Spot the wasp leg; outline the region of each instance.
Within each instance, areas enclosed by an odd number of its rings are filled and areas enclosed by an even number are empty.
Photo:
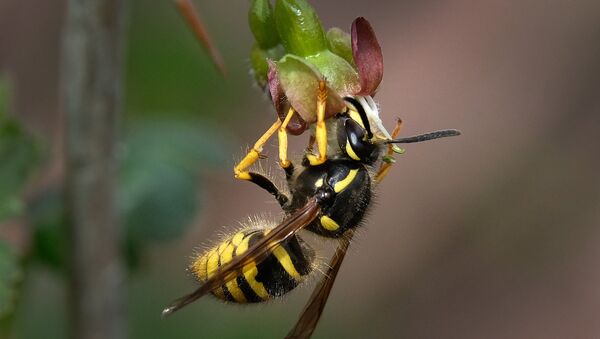
[[[252,172],[248,172],[249,177],[250,177],[249,181],[257,185],[265,190],[269,193],[273,195],[278,202],[282,207],[290,200],[285,194],[281,192],[273,182],[266,177],[260,174]]]
[[[287,135],[286,128],[294,114],[297,112],[291,107],[283,122],[279,129],[278,135],[279,143],[279,149],[280,165],[284,170],[286,174],[286,179],[290,179],[293,175],[294,169],[293,163],[287,158],[287,148],[288,150]]]
[[[314,331],[322,314],[334,283],[354,233],[353,229],[349,229],[341,239],[336,251],[330,262],[328,271],[315,288],[312,294],[294,328],[287,334],[286,339],[299,338],[310,338]]]
[[[256,142],[253,147],[248,153],[234,168],[234,174],[235,178],[243,180],[251,180],[251,176],[249,172],[248,173],[248,168],[256,162],[260,157],[260,153],[264,145],[273,134],[277,132],[282,123],[279,118]]]
[[[295,110],[292,108],[290,108],[283,122],[280,126],[278,132],[279,148],[280,166],[284,169],[286,169],[292,165],[292,164],[287,158],[288,142],[286,129],[291,119],[295,113]]]
[[[381,165],[374,179],[375,183],[380,183],[384,178],[387,174],[391,168],[394,162],[385,162],[381,164]],[[402,124],[402,119],[398,118],[394,129],[391,136],[393,140],[399,135],[401,130]],[[386,156],[392,156],[394,152],[393,148],[394,146],[393,144],[389,144]]]
[[[325,119],[325,112],[327,96],[327,90],[326,86],[325,81],[321,80],[319,83],[319,93],[317,103],[317,111],[316,136],[315,136],[319,154],[317,157],[313,154],[307,154],[306,156],[311,166],[319,165],[325,162],[327,157],[327,133]]]
[[[316,140],[315,136],[311,134],[309,138],[309,141],[306,150],[307,153],[312,153],[313,151],[314,145],[316,141]]]

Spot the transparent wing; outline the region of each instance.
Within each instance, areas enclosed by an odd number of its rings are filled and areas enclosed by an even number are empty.
[[[310,338],[314,331],[322,314],[334,283],[352,238],[354,234],[354,230],[349,230],[342,238],[334,255],[331,260],[329,268],[326,274],[315,288],[294,328],[287,334],[286,338],[293,339]]]
[[[316,198],[311,198],[304,206],[288,217],[280,224],[273,229],[249,248],[242,254],[233,258],[230,262],[220,267],[217,272],[192,293],[182,297],[163,310],[162,315],[167,316],[171,314],[203,296],[227,282],[242,273],[242,269],[251,262],[258,264],[268,257],[275,247],[288,239],[301,229],[308,225],[317,217],[321,210]]]

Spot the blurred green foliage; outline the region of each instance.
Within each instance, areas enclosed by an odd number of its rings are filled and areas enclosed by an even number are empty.
[[[10,87],[7,80],[0,79],[0,160],[0,178],[3,178],[0,182],[0,221],[12,217],[19,215],[23,209],[23,205],[20,196],[21,191],[32,172],[37,162],[39,153],[33,137],[21,128],[18,122],[8,115],[8,111],[10,91]]]
[[[38,153],[34,138],[23,130],[15,119],[9,116],[10,86],[7,80],[1,77],[0,79],[0,179],[0,224],[7,219],[14,218],[20,215],[24,209],[24,205],[22,201],[21,192],[34,168],[38,158]],[[20,258],[10,244],[0,239],[0,335],[7,331],[8,323],[14,309],[19,292],[19,284],[22,277],[22,268],[20,264]]]
[[[0,239],[0,321],[11,314],[15,307],[15,304],[18,293],[18,286],[22,277],[22,272],[18,256],[8,244]],[[0,328],[0,334],[3,332]]]
[[[207,124],[196,121],[188,123],[182,121],[165,119],[161,120],[150,119],[131,122],[121,151],[117,198],[117,207],[124,230],[125,240],[124,247],[131,268],[137,267],[144,248],[151,242],[167,241],[181,236],[198,211],[201,188],[199,170],[219,167],[225,163],[225,152],[221,152],[224,142],[215,129],[206,128]],[[34,230],[34,257],[41,262],[61,271],[65,269],[66,257],[66,247],[64,197],[62,187],[54,186],[40,193],[31,202],[28,212]]]
[[[126,232],[128,243],[128,251],[131,263],[135,262],[143,245],[148,242],[165,241],[180,237],[197,212],[199,205],[198,197],[201,192],[201,179],[198,174],[200,169],[216,168],[224,165],[227,159],[222,147],[227,143],[218,132],[218,128],[209,128],[210,123],[199,121],[164,120],[144,120],[133,122],[127,135],[121,168],[118,201],[118,207]]]

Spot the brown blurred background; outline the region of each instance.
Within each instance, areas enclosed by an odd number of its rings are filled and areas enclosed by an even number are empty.
[[[557,1],[312,1],[326,27],[337,26],[347,30],[355,16],[366,16],[374,26],[385,55],[385,77],[377,97],[386,125],[391,127],[396,116],[403,118],[405,135],[445,128],[461,129],[462,137],[409,146],[378,192],[376,205],[344,264],[315,338],[596,338],[600,336],[600,274],[597,268],[600,257],[600,64],[600,2],[593,0]],[[252,39],[246,22],[247,2],[195,1],[225,58],[230,75],[222,80],[169,2],[133,0],[130,7],[125,122],[146,117],[196,119],[223,132],[225,162],[201,170],[199,214],[183,238],[152,247],[142,260],[142,268],[131,274],[128,293],[131,338],[188,338],[281,337],[292,326],[312,288],[302,288],[280,302],[246,307],[227,305],[206,298],[167,320],[158,320],[162,306],[196,286],[184,270],[195,247],[243,221],[248,215],[279,212],[271,197],[247,183],[234,181],[230,169],[234,161],[275,118],[270,105],[248,75],[248,53]],[[50,159],[60,159],[61,140],[58,71],[64,1],[0,1],[0,71],[14,82],[13,112],[52,150]],[[18,338],[62,338],[65,333],[64,281],[42,265],[27,277],[23,306],[19,309],[16,334]],[[299,149],[305,144],[304,137],[290,139]]]

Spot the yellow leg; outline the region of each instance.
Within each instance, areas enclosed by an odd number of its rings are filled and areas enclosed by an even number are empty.
[[[234,172],[235,178],[243,180],[251,180],[251,177],[247,169],[260,158],[260,153],[264,145],[273,134],[278,131],[279,127],[282,125],[282,121],[278,118],[278,119],[257,141],[252,149],[248,153],[234,168]]]
[[[319,81],[319,92],[317,104],[317,112],[316,135],[316,141],[319,154],[317,157],[313,154],[307,154],[307,158],[312,166],[319,165],[325,162],[327,157],[327,133],[325,121],[325,112],[327,96],[327,90],[326,86],[325,81]]]
[[[390,170],[393,163],[384,162],[380,167],[375,177],[375,183],[380,183]],[[392,139],[396,139],[400,133],[402,125],[402,120],[398,118],[394,129],[391,135]],[[388,149],[386,155],[389,156],[393,155],[393,144],[388,144]]]
[[[285,169],[289,167],[291,163],[287,158],[287,151],[288,145],[286,128],[289,123],[295,112],[293,108],[290,108],[283,122],[279,127],[278,133],[279,145],[279,151],[280,163],[281,167]]]

